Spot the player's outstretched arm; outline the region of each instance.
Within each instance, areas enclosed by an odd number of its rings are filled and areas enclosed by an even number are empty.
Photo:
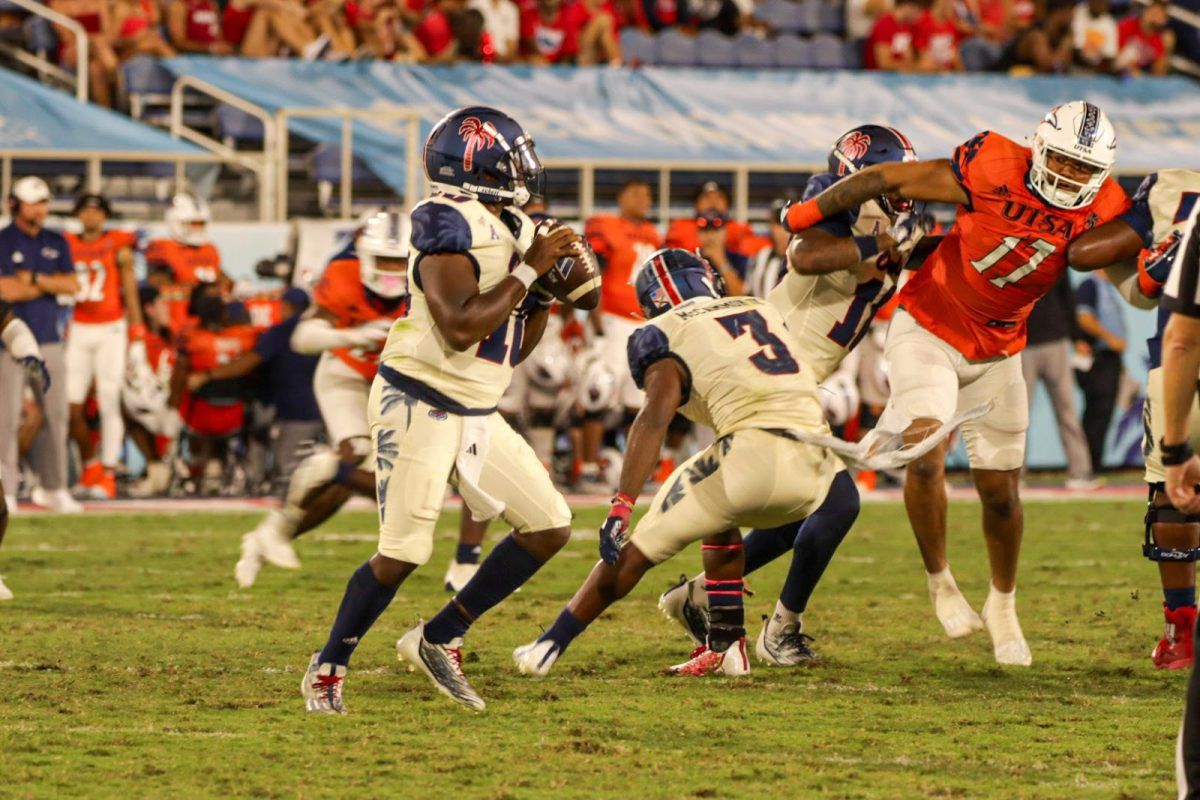
[[[1067,250],[1067,260],[1072,268],[1081,271],[1092,271],[1108,267],[1124,260],[1135,258],[1144,246],[1142,236],[1130,225],[1122,219],[1114,219],[1079,236],[1070,243]]]
[[[473,346],[497,330],[524,298],[533,280],[547,272],[559,258],[571,255],[580,237],[567,226],[560,226],[547,234],[536,237],[525,254],[522,266],[530,268],[533,274],[527,282],[520,277],[521,266],[489,291],[480,292],[473,262],[464,254],[430,254],[419,261],[419,278],[435,323],[450,347],[461,352]]]
[[[864,260],[862,243],[857,241],[857,237],[836,236],[824,230],[813,228],[804,232],[803,236],[795,237],[788,247],[787,255],[789,268],[801,275],[820,275],[853,268]],[[875,254],[887,250],[894,244],[885,233],[872,237]]]
[[[970,198],[959,182],[949,158],[928,161],[896,162],[875,165],[840,180],[813,198],[787,208],[784,220],[785,226],[794,233],[805,230],[823,220],[859,207],[869,200],[884,195],[895,195],[905,199],[956,204],[967,204]]]
[[[635,499],[656,467],[669,426],[681,404],[685,379],[681,366],[673,358],[663,358],[647,368],[644,380],[645,402],[630,428],[619,484],[619,492]]]

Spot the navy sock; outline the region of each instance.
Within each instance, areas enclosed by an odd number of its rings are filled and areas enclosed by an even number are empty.
[[[766,565],[793,549],[802,521],[796,521],[776,528],[752,530],[743,540],[744,550],[744,574],[749,574]]]
[[[1164,588],[1163,593],[1165,604],[1169,610],[1175,610],[1180,607],[1185,606],[1192,606],[1196,605],[1196,591],[1194,585],[1193,587],[1172,589]]]
[[[503,600],[532,577],[543,564],[517,544],[513,536],[509,535],[495,547],[466,586],[432,618],[425,624],[425,640],[434,644],[445,644],[456,638],[463,636],[476,619]]]
[[[708,595],[710,623],[708,647],[715,652],[723,652],[745,635],[743,598],[744,592],[744,581],[740,579],[736,580],[713,580],[706,578],[704,587]]]
[[[550,640],[559,645],[560,653],[565,651],[571,642],[586,629],[586,625],[567,609],[565,607],[560,613],[552,626],[539,637],[538,641]]]
[[[475,564],[479,563],[482,550],[481,546],[475,545],[457,544],[455,561],[460,564]]]
[[[799,613],[803,612],[811,595],[838,547],[853,525],[861,508],[857,487],[847,471],[841,471],[835,477],[824,501],[817,511],[804,520],[795,541],[793,559],[779,599],[787,609]]]
[[[399,587],[389,587],[379,582],[375,577],[368,561],[357,569],[348,582],[344,596],[330,633],[328,641],[322,650],[319,659],[321,663],[330,662],[346,666],[359,642],[390,603]]]

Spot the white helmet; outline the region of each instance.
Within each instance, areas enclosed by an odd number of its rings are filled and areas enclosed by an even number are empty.
[[[585,412],[596,414],[607,412],[615,407],[618,393],[617,378],[613,368],[605,362],[601,354],[593,351],[586,355],[580,370],[580,381],[578,389],[578,400]]]
[[[528,373],[530,381],[534,387],[545,393],[556,394],[565,387],[571,375],[573,365],[571,355],[559,336],[551,336],[547,330],[540,344],[529,357]]]
[[[844,370],[840,370],[827,378],[820,386],[820,401],[828,421],[831,425],[838,426],[846,424],[858,410],[860,396],[855,376]]]
[[[211,211],[204,200],[190,193],[182,192],[174,196],[170,206],[165,213],[165,219],[172,237],[177,241],[192,246],[199,246],[208,242],[207,226],[211,221]],[[192,226],[200,222],[204,227],[197,229]]]
[[[1039,125],[1034,135],[1030,183],[1045,201],[1058,208],[1073,209],[1084,207],[1092,202],[1114,166],[1116,154],[1116,132],[1105,114],[1098,106],[1084,101],[1072,101],[1053,108]],[[1050,153],[1056,153],[1091,166],[1096,170],[1086,182],[1082,183],[1067,178],[1051,170],[1047,164]]]
[[[360,261],[361,280],[366,287],[375,294],[387,298],[400,297],[408,292],[407,268],[401,271],[379,269],[376,263],[377,257],[408,259],[410,250],[411,223],[408,214],[394,211],[383,211],[372,214],[366,221],[356,243],[356,251]]]

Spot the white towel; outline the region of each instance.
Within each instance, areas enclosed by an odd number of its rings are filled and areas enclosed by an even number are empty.
[[[480,522],[488,521],[500,515],[505,509],[505,504],[486,493],[479,485],[479,479],[486,460],[490,441],[490,416],[461,416],[461,434],[460,449],[456,459],[457,489],[473,519]]]
[[[964,423],[981,417],[993,408],[994,401],[989,402],[958,414],[920,442],[912,445],[904,445],[902,432],[877,428],[868,433],[860,442],[852,443],[834,437],[793,430],[794,436],[802,441],[826,448],[840,456],[847,465],[856,469],[873,470],[893,470],[904,466],[927,453],[936,446],[957,427]]]

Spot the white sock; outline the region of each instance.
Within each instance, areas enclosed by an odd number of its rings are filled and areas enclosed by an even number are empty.
[[[935,590],[942,587],[951,588],[957,591],[957,585],[948,565],[941,571],[934,573],[927,573],[927,579],[930,590]]]
[[[785,625],[796,623],[803,631],[803,613],[791,611],[784,606],[782,602],[777,600],[777,602],[772,619]]]
[[[991,585],[986,604],[990,610],[1001,610],[1010,611],[1015,609],[1015,588],[1009,592],[1002,592],[993,585]]]

